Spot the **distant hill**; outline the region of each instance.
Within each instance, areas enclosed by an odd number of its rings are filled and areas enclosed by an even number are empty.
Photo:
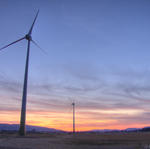
[[[145,127],[143,128],[128,128],[123,130],[115,129],[103,129],[101,130],[102,129],[88,131],[86,132],[131,132],[144,131],[150,131],[150,127]]]
[[[26,131],[31,132],[29,131],[38,132],[63,132],[63,131],[51,128],[42,127],[29,125],[26,125]],[[0,131],[18,131],[19,129],[19,124],[0,124]]]
[[[115,129],[98,129],[89,131],[85,131],[83,132],[93,133],[97,132],[98,133],[113,132],[135,132],[140,131],[144,132],[146,131],[150,131],[150,127],[146,127],[142,128],[128,128],[123,130]],[[51,128],[42,127],[38,126],[26,125],[26,131],[29,132],[66,132],[64,131]],[[19,129],[19,124],[0,124],[0,132],[6,131],[10,132],[14,131],[18,131]]]
[[[122,130],[114,129],[98,129],[89,131],[87,132],[118,132]]]
[[[140,130],[145,132],[146,131],[150,131],[150,127],[145,127]]]
[[[143,128],[128,128],[126,129],[121,131],[132,132],[139,131]]]

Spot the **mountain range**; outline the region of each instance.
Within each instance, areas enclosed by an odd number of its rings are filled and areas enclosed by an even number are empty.
[[[142,128],[128,128],[123,130],[115,129],[99,129],[87,131],[84,132],[128,132],[143,131],[150,131],[150,127],[146,127]],[[26,125],[26,131],[29,132],[66,132],[61,130],[50,128],[42,127],[38,126]],[[13,131],[18,131],[19,129],[19,124],[0,124],[0,132],[5,131],[9,132],[10,130],[10,132]]]
[[[51,128],[42,127],[38,126],[26,125],[26,131],[31,132],[29,131],[36,132],[64,132],[64,131]],[[19,124],[0,124],[0,131],[18,131],[19,129]]]

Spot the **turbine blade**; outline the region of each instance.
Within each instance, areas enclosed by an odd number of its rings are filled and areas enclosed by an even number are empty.
[[[30,40],[43,52],[43,53],[47,55],[47,52],[40,47],[34,40]]]
[[[21,38],[5,46],[1,48],[0,47],[0,51],[10,46],[11,45],[16,43],[26,38],[24,37],[22,38]]]
[[[31,35],[33,28],[34,25],[38,15],[39,11],[40,10],[38,10],[35,17],[31,27],[28,34]]]

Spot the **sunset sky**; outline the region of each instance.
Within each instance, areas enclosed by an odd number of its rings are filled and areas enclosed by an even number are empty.
[[[59,129],[68,131],[72,130],[72,109],[71,102],[76,101],[76,127],[77,131],[97,129],[123,129],[133,127],[139,127],[150,126],[150,0],[0,0],[0,48],[22,37],[28,32],[36,13],[39,8],[40,10],[33,32],[32,37],[47,53],[46,55],[32,43],[31,48],[28,86],[27,112],[27,124]],[[7,48],[0,52],[0,123],[19,124],[20,118],[20,112],[22,96],[24,71],[27,41],[23,40]]]

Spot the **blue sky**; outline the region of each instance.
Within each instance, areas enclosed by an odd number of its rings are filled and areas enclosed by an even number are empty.
[[[1,47],[24,36],[28,31],[38,9],[41,9],[33,31],[32,37],[47,53],[45,56],[35,45],[31,44],[30,66],[29,71],[28,108],[38,111],[38,108],[46,110],[50,113],[52,108],[56,113],[60,111],[63,113],[69,107],[72,100],[76,100],[78,111],[82,118],[85,109],[89,118],[96,120],[97,119],[93,116],[97,114],[100,119],[108,120],[107,116],[117,121],[115,125],[121,128],[133,126],[131,124],[139,124],[138,127],[148,125],[149,112],[150,70],[149,64],[150,46],[150,21],[149,17],[150,11],[150,0],[53,0],[49,1],[35,0],[27,1],[19,0],[6,0],[0,2],[0,16],[1,20],[0,35],[0,45]],[[1,51],[0,56],[0,89],[1,87],[0,96],[7,100],[1,100],[1,109],[4,113],[8,110],[15,110],[19,112],[22,93],[22,88],[25,60],[27,41],[22,41]],[[126,115],[120,111],[119,118],[108,114],[112,113],[120,109],[130,114]],[[103,128],[101,123],[95,121],[92,128],[98,127]],[[126,121],[131,119],[131,113],[132,119],[129,124]],[[19,117],[16,121],[10,121],[11,123],[19,121]],[[83,123],[82,127],[85,127]]]

